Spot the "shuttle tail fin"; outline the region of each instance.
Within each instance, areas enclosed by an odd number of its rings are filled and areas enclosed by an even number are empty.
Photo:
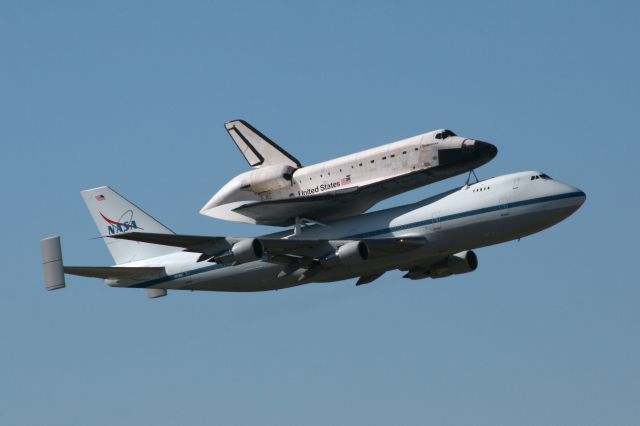
[[[301,164],[297,159],[284,150],[271,140],[244,120],[234,120],[225,123],[225,127],[233,140],[240,150],[242,154],[252,168],[258,168],[263,166],[276,165],[289,165],[295,168],[300,168]]]
[[[82,196],[89,211],[102,237],[107,237],[128,232],[147,232],[169,234],[175,233],[107,186],[81,191]],[[121,264],[160,256],[181,250],[180,248],[164,246],[110,238],[104,238],[106,245],[116,264]]]

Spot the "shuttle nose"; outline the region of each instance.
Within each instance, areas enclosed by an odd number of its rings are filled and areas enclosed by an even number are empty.
[[[493,159],[497,154],[498,150],[496,146],[490,143],[478,140],[475,140],[475,146],[477,151],[481,157],[486,159],[487,161]]]
[[[494,158],[497,154],[497,149],[493,144],[478,140],[457,137],[450,140],[441,141],[438,149],[440,166],[455,168],[461,171],[466,171],[476,168],[485,164]]]

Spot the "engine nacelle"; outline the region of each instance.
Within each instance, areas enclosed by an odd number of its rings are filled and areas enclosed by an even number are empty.
[[[325,266],[343,265],[349,266],[358,264],[367,260],[369,256],[369,250],[365,242],[361,241],[351,241],[341,246],[332,254],[326,257],[322,262]]]
[[[277,190],[285,187],[291,185],[291,181],[293,173],[296,169],[288,165],[274,165],[270,166],[262,167],[248,173],[247,180],[245,181],[251,191],[257,193],[261,193],[267,191]]]
[[[242,240],[232,246],[230,250],[220,255],[214,257],[214,261],[217,263],[226,263],[241,264],[261,259],[264,253],[264,249],[262,243],[257,239],[251,238],[249,239]]]
[[[449,256],[443,261],[434,265],[429,269],[421,267],[411,269],[404,277],[414,280],[426,278],[430,277],[435,279],[446,277],[452,275],[467,273],[476,270],[478,265],[478,260],[476,254],[472,250],[468,250]]]
[[[447,257],[443,263],[436,265],[429,270],[429,276],[432,278],[439,278],[446,277],[451,275],[471,272],[477,269],[478,261],[476,254],[471,250],[467,250]]]

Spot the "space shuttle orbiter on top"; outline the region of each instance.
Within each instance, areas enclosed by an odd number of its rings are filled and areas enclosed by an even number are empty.
[[[485,164],[496,156],[497,148],[489,143],[458,136],[448,129],[436,130],[395,142],[309,166],[303,167],[299,161],[244,120],[234,120],[225,124],[226,129],[253,170],[238,175],[221,188],[199,212],[204,215],[224,220],[278,226],[288,226],[300,219],[318,221],[333,220],[360,214],[382,200],[409,190],[466,172]]]

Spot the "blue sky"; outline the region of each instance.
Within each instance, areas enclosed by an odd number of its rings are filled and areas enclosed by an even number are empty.
[[[0,301],[0,423],[16,425],[332,424],[633,425],[640,423],[640,326],[637,254],[639,200],[636,182],[640,60],[637,53],[639,8],[635,2],[332,2],[190,2],[186,3],[116,2],[3,2],[0,6],[0,124],[4,279]],[[575,215],[555,227],[519,241],[479,250],[479,270],[443,280],[409,282],[393,271],[371,285],[356,288],[353,281],[310,285],[278,292],[243,294],[173,292],[164,299],[148,301],[143,290],[111,289],[98,280],[70,277],[65,290],[48,293],[43,288],[38,243],[45,236],[61,234],[66,264],[107,265],[111,260],[77,192],[107,183],[178,232],[211,235],[259,235],[270,228],[213,221],[197,211],[219,187],[247,167],[223,129],[224,121],[245,117],[307,165],[441,127],[497,144],[498,158],[476,172],[482,178],[523,170],[540,170],[586,191],[589,200]],[[462,176],[385,201],[379,208],[415,201],[463,183]]]

